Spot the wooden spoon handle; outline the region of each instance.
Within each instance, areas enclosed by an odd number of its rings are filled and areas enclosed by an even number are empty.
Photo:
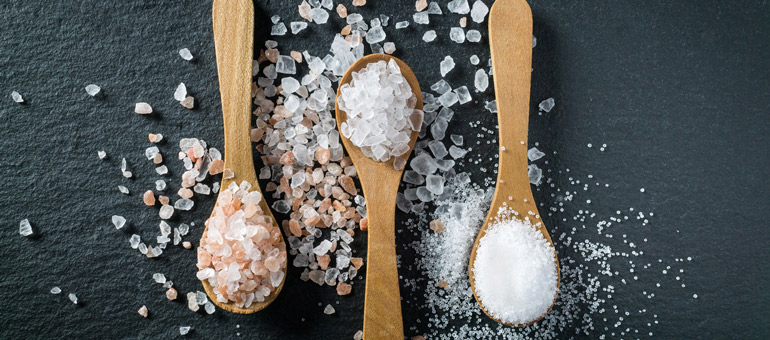
[[[384,177],[377,180],[366,180],[362,182],[365,196],[367,200],[368,236],[365,304],[363,332],[365,340],[378,340],[403,339],[404,336],[395,245],[395,224],[396,198],[401,172],[396,171],[391,168]]]
[[[253,51],[254,10],[252,0],[215,0],[213,6],[213,28],[223,116],[225,146],[224,151],[225,166],[234,171],[236,183],[245,180],[256,184],[256,176],[253,162],[250,137],[251,115],[251,94]]]

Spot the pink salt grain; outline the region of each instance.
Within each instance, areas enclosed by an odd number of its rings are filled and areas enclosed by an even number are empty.
[[[364,6],[366,4],[366,0],[353,0],[352,3],[352,5],[357,7]]]
[[[185,249],[191,249],[192,245],[191,242],[187,241],[184,241],[182,244]]]
[[[298,11],[300,16],[308,21],[312,22],[312,19],[309,13],[312,8],[308,3],[306,0],[302,0],[304,1],[298,6]]]
[[[154,206],[156,201],[155,198],[154,194],[150,189],[143,194],[143,201],[145,205],[150,206]]]
[[[318,256],[316,259],[320,268],[323,270],[325,270],[327,269],[330,262],[330,257],[327,253],[327,255]]]
[[[444,225],[442,221],[441,221],[437,219],[430,222],[429,227],[432,230],[437,234],[444,232],[446,230]]]
[[[417,0],[415,3],[415,7],[417,12],[420,12],[424,10],[428,5],[427,0]]]
[[[210,164],[209,170],[209,174],[212,175],[216,175],[222,173],[224,170],[224,161],[220,160],[212,160]]]
[[[145,318],[147,318],[148,314],[148,310],[146,306],[143,305],[138,311],[139,315],[140,315]]]
[[[352,195],[357,195],[357,189],[352,178],[346,175],[341,175],[338,180],[341,187],[347,192]]]
[[[363,259],[360,257],[351,257],[350,260],[353,265],[356,269],[360,269],[363,265]]]
[[[327,164],[329,160],[330,156],[330,152],[329,149],[323,148],[317,148],[315,152],[315,157],[321,165]]]
[[[343,4],[340,4],[336,7],[336,11],[340,18],[346,18],[348,14],[347,9]],[[426,0],[422,0],[424,1]]]
[[[178,292],[172,287],[166,291],[166,296],[168,300],[174,300],[177,298],[178,294]]]
[[[341,296],[350,294],[352,289],[351,285],[344,282],[339,282],[336,288],[337,294]]]

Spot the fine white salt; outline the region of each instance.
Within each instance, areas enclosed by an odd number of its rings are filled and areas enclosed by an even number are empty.
[[[493,317],[509,324],[525,324],[536,320],[546,313],[556,297],[557,291],[557,270],[555,258],[555,249],[545,239],[543,235],[528,222],[523,222],[507,214],[497,215],[501,220],[491,224],[479,242],[473,268],[475,293],[484,309]]]

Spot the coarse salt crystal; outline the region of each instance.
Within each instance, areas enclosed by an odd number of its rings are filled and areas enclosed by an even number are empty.
[[[28,219],[24,219],[20,221],[19,233],[23,236],[28,236],[33,235],[34,231],[30,224]]]
[[[86,92],[91,96],[95,96],[100,92],[101,88],[98,86],[94,84],[90,84],[85,87]]]
[[[23,103],[24,101],[22,95],[15,91],[14,90],[11,94],[11,96],[14,102],[19,103]]]
[[[175,90],[174,95],[174,99],[181,102],[182,101],[187,97],[187,91],[186,86],[183,82],[179,84]]]
[[[184,60],[189,61],[193,59],[193,56],[188,48],[183,48],[179,50],[179,54]]]
[[[151,114],[153,111],[151,106],[147,103],[143,102],[140,102],[135,104],[135,112],[139,114]]]

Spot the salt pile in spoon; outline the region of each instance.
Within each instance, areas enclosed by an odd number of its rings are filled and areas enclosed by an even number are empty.
[[[417,99],[403,76],[399,67],[395,60],[391,59],[388,63],[381,61],[367,65],[362,71],[352,73],[352,79],[349,84],[343,84],[340,90],[341,95],[338,99],[338,105],[347,115],[347,120],[340,125],[340,132],[362,151],[366,156],[380,162],[388,161],[392,157],[400,157],[409,151],[410,135],[412,131],[419,131],[422,124],[423,114],[422,110],[414,110]]]
[[[261,302],[283,282],[287,259],[286,250],[281,238],[280,230],[272,224],[271,218],[264,215],[258,204],[263,199],[259,191],[248,192],[252,185],[245,181],[239,186],[233,183],[219,195],[218,204],[211,218],[206,222],[207,230],[202,238],[198,253],[198,279],[207,280],[213,286],[219,302],[234,302],[238,307],[247,308],[255,301]]]

